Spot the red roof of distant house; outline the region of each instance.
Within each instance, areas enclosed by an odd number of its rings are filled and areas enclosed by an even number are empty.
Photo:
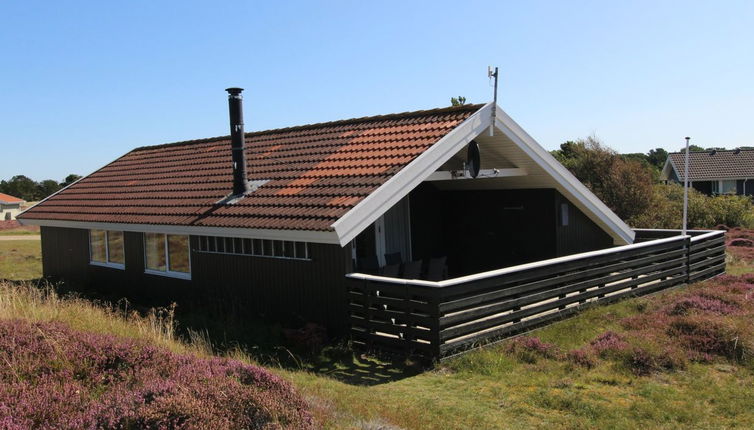
[[[25,201],[19,198],[2,193],[0,193],[0,203],[24,203]]]
[[[228,136],[141,148],[137,148],[24,213],[20,218],[31,219],[91,222],[328,231],[334,222],[417,157],[479,109],[482,105],[463,106],[355,119],[250,133],[246,134],[247,173],[250,181],[269,180],[254,192],[234,204],[217,205],[232,189],[231,148]]]

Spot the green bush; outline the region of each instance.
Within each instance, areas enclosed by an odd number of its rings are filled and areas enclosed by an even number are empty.
[[[688,228],[711,228],[721,224],[731,227],[754,227],[754,205],[749,197],[733,195],[707,196],[693,189],[689,189]],[[628,221],[634,228],[657,228],[678,229],[682,228],[683,198],[683,186],[676,184],[665,185],[658,184],[653,187],[653,191],[649,201],[648,208],[638,215],[631,217]]]

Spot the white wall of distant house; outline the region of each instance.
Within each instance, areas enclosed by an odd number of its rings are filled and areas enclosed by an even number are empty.
[[[20,203],[0,203],[0,220],[15,220],[16,216],[21,212]]]

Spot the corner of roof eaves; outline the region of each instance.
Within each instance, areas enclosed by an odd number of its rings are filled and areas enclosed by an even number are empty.
[[[632,244],[635,238],[635,232],[569,171],[559,162],[505,112],[498,105],[496,117],[496,127],[505,134],[549,174],[556,181],[575,198],[607,227],[607,232],[617,244]]]

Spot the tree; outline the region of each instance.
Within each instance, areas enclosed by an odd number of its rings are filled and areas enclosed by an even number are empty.
[[[689,151],[692,152],[702,152],[706,151],[705,149],[699,146],[692,144],[690,144],[689,147]],[[685,152],[686,149],[685,146],[681,148],[679,152]]]
[[[456,99],[456,97],[452,97],[451,100],[451,105],[454,106],[461,106],[465,105],[466,101],[466,98],[462,96],[458,96]]]
[[[70,175],[66,176],[65,180],[59,184],[61,188],[63,188],[75,182],[80,179],[81,179],[81,176],[76,174],[68,174]]]
[[[22,199],[28,201],[35,201],[39,195],[37,183],[24,175],[17,175],[12,177],[9,181],[2,181],[2,192]]]
[[[647,159],[649,163],[658,168],[661,169],[663,168],[668,156],[668,152],[662,148],[656,148],[650,150],[647,155]]]
[[[61,189],[60,184],[54,180],[48,179],[40,182],[37,187],[38,189],[37,197],[40,199],[45,198]]]
[[[652,173],[648,165],[629,157],[623,157],[604,145],[594,136],[575,141],[568,141],[561,145],[561,149],[553,152],[554,156],[611,209],[624,220],[628,220],[644,212],[649,205],[653,185]]]

